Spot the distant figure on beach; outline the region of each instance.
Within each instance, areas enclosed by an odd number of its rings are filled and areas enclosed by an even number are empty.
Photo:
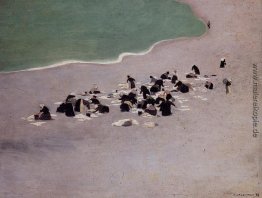
[[[207,23],[208,30],[209,29],[210,29],[211,24],[209,20]]]
[[[49,110],[45,105],[41,104],[40,107],[41,108],[39,113],[34,115],[35,120],[51,120],[51,115],[49,111]]]
[[[198,67],[195,65],[194,66],[193,64],[192,69],[195,73],[196,75],[200,75],[200,71]]]
[[[226,64],[226,62],[225,58],[222,58],[220,64],[220,68],[224,68]]]
[[[155,85],[158,85],[161,91],[162,86],[163,88],[164,86],[164,81],[162,79],[158,79],[155,83]]]
[[[166,72],[159,77],[164,80],[165,79],[171,79],[169,76],[169,71]]]
[[[72,103],[73,105],[74,106],[76,102],[76,94],[74,93],[70,93],[67,97],[65,101],[65,103]]]
[[[127,101],[124,101],[121,103],[120,108],[121,112],[129,112],[130,110],[133,106],[133,105],[130,101],[126,100]]]
[[[230,87],[232,83],[230,79],[229,81],[226,77],[224,80],[223,78],[223,84],[225,84],[226,92],[226,94],[229,94],[230,92]]]
[[[94,113],[98,111],[100,113],[109,113],[109,107],[106,105],[98,104],[97,108],[95,109]]]
[[[140,95],[142,93],[143,94],[143,98],[146,99],[148,94],[149,96],[150,94],[150,92],[146,86],[142,85],[141,88]]]
[[[177,91],[179,91],[183,93],[185,93],[189,92],[189,89],[193,90],[192,86],[188,83],[187,84],[183,83],[180,81],[179,82],[178,81],[174,87],[177,87]]]
[[[157,80],[157,78],[153,76],[150,76],[150,83],[155,83]]]
[[[168,116],[172,114],[171,109],[171,105],[175,107],[176,107],[174,103],[168,100],[167,100],[165,101],[164,101],[159,105],[160,109],[161,113],[162,111],[162,116]]]
[[[205,86],[207,89],[213,89],[213,83],[212,83],[208,81],[206,81]]]
[[[135,88],[135,79],[128,75],[127,76],[127,83],[129,83],[129,88],[131,89]]]
[[[188,73],[187,75],[186,73],[186,78],[197,78],[197,74],[192,73]]]
[[[178,79],[177,75],[177,71],[175,70],[174,69],[173,75],[171,79],[171,83],[174,84],[176,84],[176,82]]]
[[[100,103],[100,102],[95,95],[90,99],[92,104],[96,104],[99,105]]]

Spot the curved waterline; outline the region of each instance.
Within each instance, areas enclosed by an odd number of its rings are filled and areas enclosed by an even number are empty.
[[[98,36],[97,44],[101,41],[107,41],[98,51],[85,47],[91,47],[86,45],[86,41],[90,41],[90,36],[97,36],[97,32],[81,38],[75,37],[75,34],[69,34],[70,42],[61,45],[53,46],[55,48],[49,48],[44,45],[34,46],[29,49],[23,48],[28,45],[14,46],[15,52],[19,52],[23,54],[10,53],[9,56],[5,56],[7,43],[5,46],[0,46],[4,53],[0,53],[0,70],[4,71],[25,70],[35,70],[41,68],[48,68],[63,65],[69,63],[99,63],[106,64],[116,62],[120,62],[124,56],[129,55],[145,54],[151,50],[159,41],[183,37],[193,37],[202,35],[206,29],[204,23],[198,19],[194,15],[189,5],[184,4],[171,0],[162,1],[156,0],[137,0],[132,2],[143,4],[137,9],[126,8],[132,6],[123,5],[114,7],[114,4],[109,4],[113,7],[105,11],[112,12],[111,15],[119,12],[124,15],[123,20],[118,19],[117,25],[115,21],[111,22],[107,22],[115,27],[109,30],[105,27],[109,27],[104,24],[100,24],[99,28],[95,31],[102,30]],[[81,22],[74,29],[70,29],[73,33],[77,32],[86,33],[86,30],[81,29]],[[114,32],[116,27],[120,28],[128,28],[118,35]],[[51,42],[47,39],[42,39],[41,35],[36,35],[36,40],[40,39],[41,42]],[[2,35],[4,31],[0,31],[0,45],[4,44]],[[68,35],[68,31],[62,31],[61,35],[55,35],[58,36]],[[125,11],[129,9],[133,12],[131,17]],[[107,38],[108,33],[113,34],[115,39],[111,40],[112,37]],[[135,9],[140,15],[134,18]],[[84,61],[62,61],[65,60],[75,60],[77,59]],[[114,0],[114,3],[119,3],[121,0]],[[85,0],[81,0],[71,6],[82,2]],[[131,34],[123,37],[124,33]],[[40,48],[43,53],[38,54]],[[96,12],[93,7],[90,11]],[[153,16],[155,11],[159,11],[154,15],[158,16]],[[88,57],[88,53],[94,55]],[[132,20],[128,23],[126,23],[127,20]],[[61,2],[61,0],[56,0],[56,2]],[[141,19],[141,14],[145,17]],[[62,37],[61,42],[65,42]],[[124,0],[125,4],[129,1]],[[101,8],[100,5],[95,9]],[[105,32],[104,37],[103,39],[103,31]],[[49,66],[41,67],[48,64]],[[134,20],[135,24],[131,24]],[[145,16],[151,16],[148,18]],[[107,48],[101,48],[107,46]],[[8,49],[12,51],[9,47]],[[25,55],[29,51],[27,55]]]

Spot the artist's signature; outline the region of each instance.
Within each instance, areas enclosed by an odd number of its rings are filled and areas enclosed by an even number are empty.
[[[234,196],[247,197],[259,197],[259,193],[233,193],[232,195]]]

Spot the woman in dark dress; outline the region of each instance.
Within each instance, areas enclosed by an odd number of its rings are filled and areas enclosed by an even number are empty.
[[[140,95],[142,93],[143,94],[143,98],[146,99],[148,94],[149,96],[150,94],[150,92],[146,86],[142,85],[141,88]]]
[[[195,73],[195,74],[200,75],[200,71],[198,67],[195,65],[194,66],[193,64],[192,69]]]
[[[128,75],[127,78],[127,83],[129,83],[129,88],[131,89],[135,88],[135,79],[131,77]]]
[[[174,106],[175,108],[175,104],[168,100],[164,101],[159,105],[160,109],[161,113],[162,111],[162,116],[168,116],[172,114],[171,110],[171,106]]]
[[[169,71],[166,72],[159,77],[164,80],[165,79],[169,79],[171,78],[167,75],[169,75]]]
[[[174,86],[177,87],[177,90],[183,93],[185,93],[189,92],[189,87],[181,82],[180,80],[179,82],[176,82],[178,83]]]
[[[35,115],[34,114],[35,120],[50,120],[52,119],[51,116],[49,109],[44,105],[40,105],[41,109],[39,113]]]
[[[226,64],[226,62],[225,58],[222,58],[220,64],[220,68],[224,68]]]

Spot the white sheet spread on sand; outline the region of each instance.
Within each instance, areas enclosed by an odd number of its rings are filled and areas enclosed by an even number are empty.
[[[153,128],[157,126],[158,126],[158,124],[153,122],[145,122],[143,125],[143,127],[149,128]]]
[[[120,89],[128,89],[128,84],[126,83],[119,83],[118,86]]]
[[[112,122],[112,126],[117,126],[118,127],[123,126],[127,127],[125,126],[138,125],[139,125],[138,121],[133,119],[121,119],[123,120],[119,120],[113,123]]]
[[[29,123],[36,126],[40,126],[46,123],[47,122],[32,122],[34,123]]]
[[[77,114],[77,116],[76,114],[74,118],[78,120],[79,121],[84,121],[91,120],[91,118],[85,115],[81,114]]]
[[[109,100],[111,99],[107,96],[101,96],[97,98],[108,100]]]
[[[37,121],[34,119],[34,115],[31,115],[26,118],[24,117],[20,118],[24,120],[25,120],[29,122],[31,122],[29,123],[35,126],[41,126],[46,123],[48,122],[44,121]],[[52,119],[53,118],[58,116],[55,114],[51,114]]]

